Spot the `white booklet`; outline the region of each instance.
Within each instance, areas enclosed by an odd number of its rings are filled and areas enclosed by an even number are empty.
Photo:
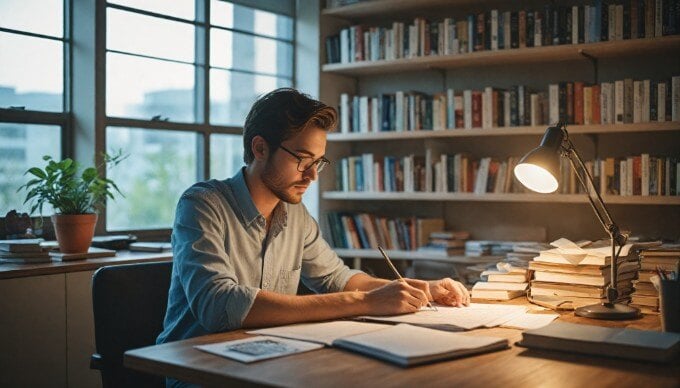
[[[258,336],[249,338],[195,346],[197,349],[214,354],[246,363],[289,355],[313,350],[323,348],[323,345],[315,343],[265,336]]]

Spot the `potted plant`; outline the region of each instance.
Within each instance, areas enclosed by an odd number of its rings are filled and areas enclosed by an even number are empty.
[[[33,178],[18,189],[27,191],[25,203],[32,201],[31,214],[39,209],[41,216],[44,204],[49,203],[54,208],[55,214],[51,216],[60,250],[64,253],[80,253],[87,252],[92,240],[97,220],[97,213],[107,198],[114,199],[114,192],[122,194],[116,185],[112,180],[100,177],[97,169],[106,165],[115,166],[125,158],[120,150],[114,155],[103,154],[103,162],[100,166],[86,168],[80,172],[80,165],[76,162],[69,158],[57,162],[49,155],[42,158],[48,163],[43,169],[36,167],[29,168],[24,175],[30,174]]]

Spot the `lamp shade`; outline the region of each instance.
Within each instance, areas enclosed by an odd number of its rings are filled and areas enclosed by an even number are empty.
[[[539,147],[532,150],[523,157],[514,169],[514,173],[518,180],[526,187],[533,191],[541,193],[550,193],[556,191],[558,187],[558,178],[560,169],[559,156],[559,151],[564,135],[559,126],[554,127],[549,127],[546,131]]]

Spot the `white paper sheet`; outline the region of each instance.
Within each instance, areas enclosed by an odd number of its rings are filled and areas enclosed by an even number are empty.
[[[518,312],[524,312],[528,309],[524,306],[473,303],[466,307],[448,307],[438,306],[436,311],[428,310],[424,310],[411,314],[384,317],[380,316],[364,316],[358,318],[374,321],[392,322],[426,326],[441,325],[449,325],[468,330],[483,327],[489,324],[498,325],[496,322],[502,322],[510,318]]]
[[[197,349],[224,357],[247,363],[266,359],[279,357],[313,350],[323,348],[322,344],[265,336],[257,336],[250,338],[196,346]]]
[[[246,332],[252,334],[266,335],[308,341],[323,344],[331,346],[334,340],[341,338],[370,332],[387,328],[392,325],[342,320],[337,321],[318,323],[292,325],[261,329]]]
[[[536,329],[545,326],[549,324],[554,320],[560,316],[557,314],[538,314],[522,313],[518,314],[508,321],[505,322],[500,326],[508,328],[513,328],[525,330],[530,329]]]

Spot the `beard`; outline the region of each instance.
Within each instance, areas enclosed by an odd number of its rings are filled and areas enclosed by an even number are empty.
[[[283,177],[277,172],[275,167],[270,158],[266,163],[266,164],[261,176],[262,181],[267,188],[274,193],[277,198],[284,202],[291,204],[297,204],[301,202],[303,193],[291,192],[291,188],[295,186],[308,186],[312,182],[308,179],[298,181],[291,183],[287,183]]]

